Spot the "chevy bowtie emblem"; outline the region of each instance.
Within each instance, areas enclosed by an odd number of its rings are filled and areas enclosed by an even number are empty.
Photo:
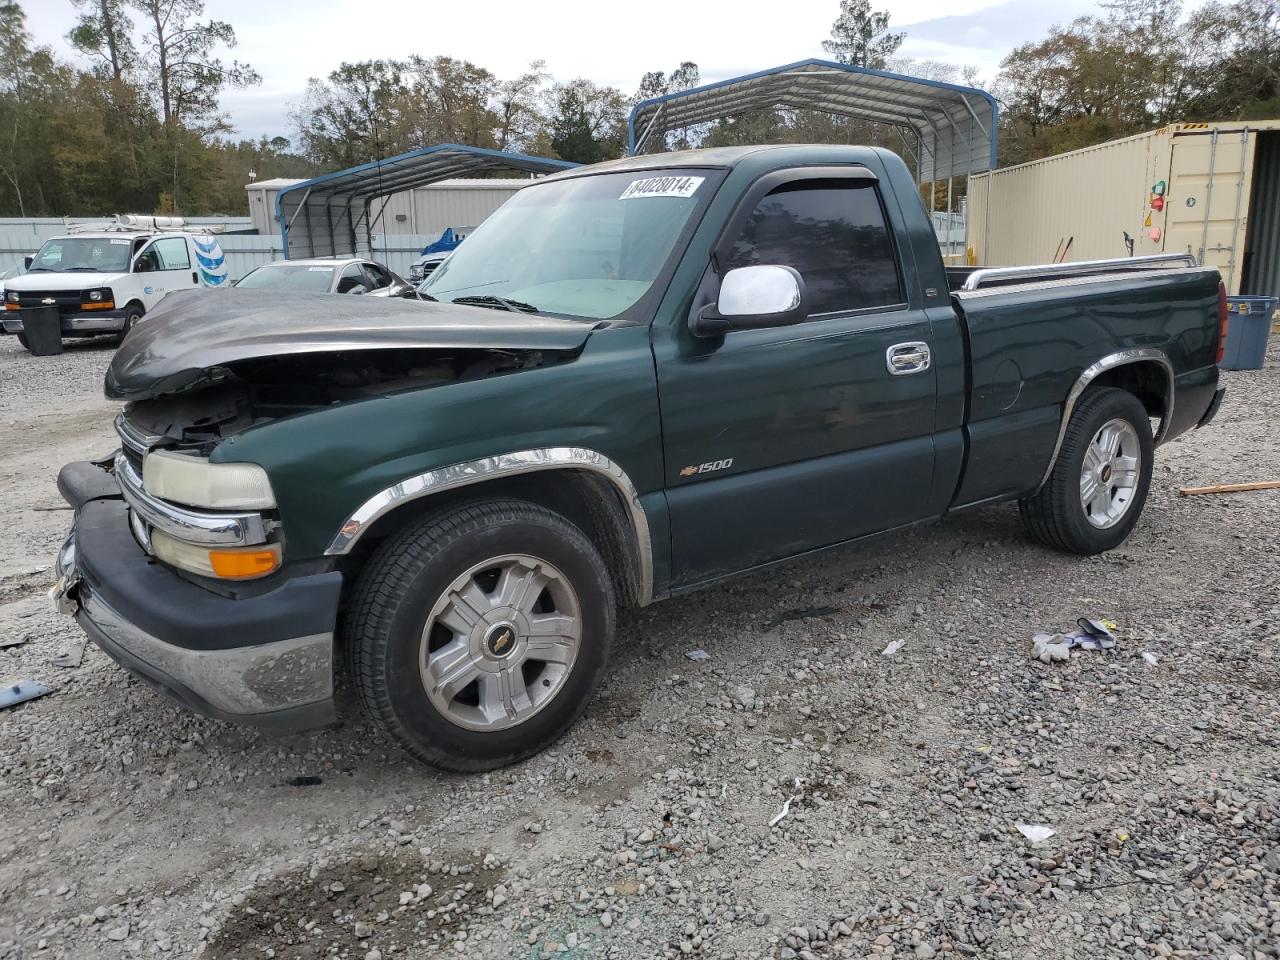
[[[41,303],[44,305],[53,305],[57,302],[55,298],[51,297],[47,297],[42,299]]]
[[[513,639],[511,631],[505,630],[495,637],[493,645],[495,653],[502,653]]]

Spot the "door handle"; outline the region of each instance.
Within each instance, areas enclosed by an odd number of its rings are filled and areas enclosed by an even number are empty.
[[[923,342],[909,342],[892,345],[886,352],[886,368],[891,375],[898,376],[925,372],[931,367],[931,353],[928,345]]]

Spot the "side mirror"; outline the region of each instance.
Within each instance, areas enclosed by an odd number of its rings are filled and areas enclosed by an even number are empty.
[[[411,286],[407,286],[400,291],[399,296],[405,299],[421,299],[415,287]]]
[[[803,279],[797,271],[789,266],[771,265],[759,265],[731,269],[722,279],[716,304],[702,307],[691,320],[691,330],[698,337],[715,337],[735,329],[756,329],[797,324],[807,319]]]
[[[143,258],[135,262],[133,272],[137,273],[150,272],[152,268],[149,259]]]
[[[23,258],[24,268],[25,269],[29,270],[31,266],[34,261],[34,255],[28,255]]]

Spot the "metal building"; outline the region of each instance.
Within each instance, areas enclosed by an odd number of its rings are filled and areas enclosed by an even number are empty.
[[[400,191],[390,195],[378,232],[388,235],[439,235],[447,228],[457,229],[475,227],[518,190],[529,183],[529,178],[458,178]],[[276,220],[276,196],[279,191],[305,181],[294,179],[275,179],[246,184],[251,219],[257,232],[263,235],[280,235],[280,225]]]
[[[809,59],[673,93],[637,103],[628,118],[628,153],[635,154],[661,149],[666,132],[770,107],[810,110],[890,125],[902,131],[905,150],[914,159],[919,183],[930,182],[992,169],[997,159],[998,104],[990,94],[980,89],[817,59]]]
[[[1021,265],[1066,260],[1088,260],[1183,251],[1220,268],[1231,294],[1280,295],[1280,120],[1181,124],[972,177],[968,191],[967,244],[977,262],[986,265]]]
[[[403,224],[406,233],[421,232],[430,225],[419,221],[417,204],[403,200],[397,209],[391,202],[397,194],[480,173],[503,171],[536,175],[557,172],[578,165],[567,161],[455,144],[439,144],[306,180],[276,189],[275,210],[285,258],[365,255],[372,252],[375,234],[385,234],[389,224]]]

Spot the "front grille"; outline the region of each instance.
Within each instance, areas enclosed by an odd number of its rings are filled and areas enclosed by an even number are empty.
[[[86,291],[76,290],[68,291],[17,291],[19,298],[19,306],[23,308],[57,306],[60,315],[77,314],[81,312],[81,306],[84,301]]]

